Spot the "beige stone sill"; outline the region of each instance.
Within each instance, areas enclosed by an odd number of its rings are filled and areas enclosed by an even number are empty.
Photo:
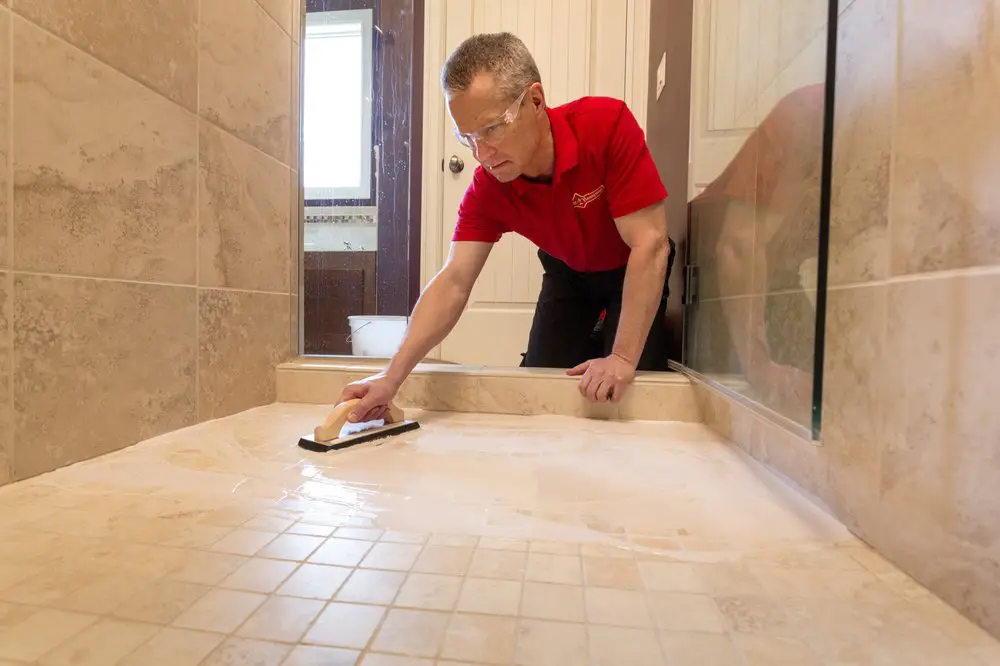
[[[679,373],[640,373],[624,399],[618,404],[595,405],[584,400],[577,390],[578,380],[559,370],[467,366],[428,362],[419,365],[403,386],[397,399],[400,406],[432,410],[525,415],[552,414],[604,419],[702,422],[690,380]],[[279,365],[277,369],[277,399],[282,402],[333,404],[346,384],[371,374],[384,366],[386,360],[348,357],[303,357]]]

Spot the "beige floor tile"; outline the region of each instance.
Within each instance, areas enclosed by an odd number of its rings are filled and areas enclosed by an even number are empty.
[[[667,664],[697,664],[697,666],[743,666],[743,659],[741,653],[727,636],[722,634],[714,634],[663,632],[660,637],[663,651]]]
[[[214,552],[226,553],[247,556],[253,556],[266,545],[278,537],[279,533],[238,528],[212,544],[209,549]]]
[[[161,630],[152,639],[122,660],[117,666],[199,666],[210,653],[226,639],[224,635],[169,627]]]
[[[588,644],[586,628],[584,624],[525,619],[520,623],[515,664],[519,666],[588,666]]]
[[[581,560],[579,556],[556,555],[537,553],[529,553],[525,578],[530,581],[578,585],[583,583],[582,575]]]
[[[696,572],[695,579],[700,579],[700,583],[693,585],[693,587],[703,587],[703,590],[690,590],[697,592],[702,591],[717,596],[764,595],[765,591],[760,582],[743,563],[720,562],[693,565]]]
[[[580,555],[580,544],[569,542],[545,541],[540,541],[532,540],[529,545],[529,552],[536,553],[554,554],[563,555]]]
[[[39,662],[40,666],[105,666],[109,664],[115,664],[149,640],[160,628],[155,625],[112,619],[101,619],[44,656]]]
[[[514,658],[517,640],[517,619],[507,617],[458,613],[454,615],[447,631],[443,648],[440,655],[442,659],[468,661],[485,664],[509,664]]]
[[[632,590],[643,590],[643,584],[637,564],[630,560],[614,558],[603,558],[583,557],[583,565],[585,581],[587,586]]]
[[[450,620],[450,614],[440,612],[394,608],[389,611],[372,644],[371,649],[376,652],[383,652],[418,657],[434,657],[439,651]]]
[[[649,592],[646,597],[654,623],[659,629],[683,632],[689,631],[694,632],[721,633],[725,631],[725,622],[713,598],[707,595],[700,595],[685,593],[661,592]]]
[[[34,662],[50,651],[55,649],[81,632],[98,620],[96,616],[51,609],[43,609],[20,612],[21,609],[8,610],[11,617],[0,626],[0,658],[6,658],[30,663]]]
[[[277,594],[297,597],[328,600],[332,598],[352,573],[352,568],[320,565],[306,563],[301,565],[277,590]]]
[[[176,568],[166,576],[172,580],[207,585],[217,585],[234,571],[247,562],[248,558],[242,556],[219,553],[188,551]]]
[[[212,545],[218,542],[231,532],[231,528],[196,524],[190,526],[169,538],[157,541],[160,545],[177,548],[186,548],[202,550],[210,549]]]
[[[499,550],[491,550],[479,548],[474,553],[468,571],[469,576],[484,578],[495,578],[521,581],[524,577],[527,561],[527,554],[522,552]]]
[[[522,616],[531,618],[577,622],[582,622],[586,620],[584,590],[582,586],[529,582],[524,583],[522,594],[521,611]]]
[[[390,604],[396,597],[406,578],[406,574],[401,572],[357,569],[334,596],[337,601],[376,604]]]
[[[655,561],[643,561],[638,563],[639,569],[647,590],[656,591],[665,591],[705,593],[709,592],[708,585],[703,578],[700,566],[692,564]]]
[[[428,540],[428,535],[423,533],[410,532],[395,530],[388,530],[381,536],[380,541],[392,543],[417,544],[425,544]]]
[[[325,647],[300,645],[295,647],[281,666],[355,666],[360,658],[361,653],[359,651]]]
[[[518,616],[520,606],[522,587],[521,582],[492,579],[466,578],[458,601],[457,610],[462,612]]]
[[[270,542],[256,554],[260,557],[297,561],[301,562],[305,560],[326,540],[321,537],[290,534],[282,534]]]
[[[429,544],[420,555],[413,567],[414,572],[442,574],[461,576],[467,573],[474,549],[469,547],[435,546]]]
[[[359,566],[363,568],[399,571],[409,571],[414,565],[421,551],[421,546],[408,544],[382,543],[376,543],[364,558]]]
[[[273,560],[258,558],[252,558],[237,569],[219,584],[222,588],[263,593],[271,593],[278,589],[286,579],[290,577],[297,567],[297,563],[286,561]]]
[[[56,607],[68,610],[99,615],[106,615],[119,605],[154,583],[154,579],[125,573],[127,574],[113,574],[99,578],[55,602]]]
[[[588,558],[619,559],[634,559],[634,554],[631,548],[625,544],[583,543],[580,548],[580,553],[583,557]]]
[[[333,602],[328,605],[305,636],[303,642],[333,647],[363,649],[368,643],[387,610],[383,607]]]
[[[223,644],[218,647],[204,660],[200,666],[280,666],[291,651],[292,646],[273,642],[268,642],[245,638],[232,637],[227,639]]]
[[[111,612],[114,617],[158,624],[168,624],[172,622],[212,588],[207,586],[168,580],[161,580],[152,583],[114,608]]]
[[[247,529],[252,529],[264,531],[281,533],[290,528],[297,521],[287,518],[263,514],[259,514],[241,525],[241,526]]]
[[[236,630],[266,599],[265,595],[241,591],[217,589],[209,592],[178,617],[173,623],[176,627],[222,633],[229,633]]]
[[[720,597],[715,599],[730,631],[739,633],[766,636],[791,637],[793,630],[789,613],[784,607],[771,597],[745,595],[732,597]]]
[[[254,613],[237,631],[237,635],[244,637],[264,640],[297,643],[326,605],[323,601],[290,597],[271,597],[260,606]]]
[[[592,666],[662,666],[669,663],[664,661],[656,634],[652,630],[617,627],[588,626],[588,643]]]
[[[734,634],[732,638],[733,642],[742,653],[747,666],[821,666],[819,659],[811,652],[806,644],[795,639],[763,637],[744,634]]]
[[[585,591],[585,598],[587,618],[590,623],[606,625],[638,627],[651,627],[651,620],[644,593],[628,590],[619,590],[607,588],[595,588],[587,587]]]
[[[298,534],[310,536],[317,536],[326,538],[332,536],[336,528],[332,526],[324,525],[320,525],[303,522],[298,522],[288,529],[285,533],[292,534]]]
[[[339,538],[372,541],[377,541],[384,535],[384,530],[378,529],[350,527],[340,527],[335,531],[335,536]]]
[[[377,653],[368,653],[362,660],[360,666],[434,666],[434,661],[430,659]]]
[[[454,535],[448,534],[432,534],[428,541],[428,545],[442,546],[465,547],[477,548],[480,538],[473,535],[464,535],[458,534]]]
[[[529,547],[529,542],[524,539],[520,539],[497,537],[482,537],[479,541],[478,547],[482,549],[522,552],[527,552]]]
[[[435,610],[451,610],[455,608],[462,586],[463,578],[456,576],[450,576],[435,574],[411,573],[402,586],[394,603],[396,606]]]
[[[312,563],[353,567],[358,565],[373,546],[372,542],[344,539],[334,537],[326,540],[310,557],[308,561]]]

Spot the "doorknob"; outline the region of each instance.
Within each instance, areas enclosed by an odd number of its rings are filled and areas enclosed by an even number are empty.
[[[456,155],[452,155],[449,161],[448,165],[451,172],[456,174],[461,172],[464,168],[464,161]]]

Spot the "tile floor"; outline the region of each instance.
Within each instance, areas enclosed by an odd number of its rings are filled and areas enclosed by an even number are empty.
[[[1000,664],[999,644],[853,538],[844,528],[701,425],[670,423],[606,423],[566,418],[423,414],[421,431],[330,455],[306,453],[294,445],[326,412],[314,406],[274,405],[164,437],[0,490],[0,666],[39,664],[46,666],[441,666],[494,665],[543,666],[922,666],[984,666]]]

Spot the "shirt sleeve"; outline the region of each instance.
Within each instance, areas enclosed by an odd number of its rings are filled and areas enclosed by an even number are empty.
[[[464,241],[494,243],[498,242],[503,234],[508,230],[505,225],[496,218],[492,211],[496,210],[496,193],[492,191],[485,179],[493,177],[484,174],[481,167],[477,167],[472,180],[463,197],[458,209],[458,218],[452,239],[455,243]]]
[[[642,130],[627,105],[623,105],[609,139],[606,166],[606,179],[610,212],[614,218],[620,218],[662,201],[667,196],[667,192],[650,153]]]

